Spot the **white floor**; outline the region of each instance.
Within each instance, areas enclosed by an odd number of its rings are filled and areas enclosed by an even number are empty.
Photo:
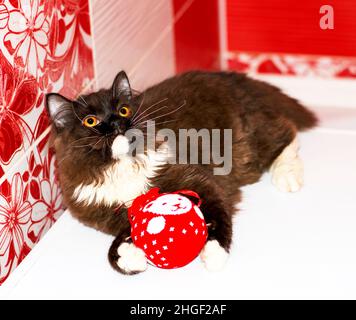
[[[356,298],[356,111],[349,109],[339,121],[335,121],[334,110],[322,114],[323,128],[301,135],[301,154],[305,164],[305,186],[301,192],[294,194],[282,194],[271,185],[268,174],[258,183],[245,188],[241,212],[236,218],[233,249],[226,268],[221,273],[208,273],[198,259],[186,267],[175,270],[162,270],[151,267],[143,274],[130,277],[119,274],[111,269],[106,259],[106,254],[112,238],[83,226],[71,218],[68,213],[64,214],[45,237],[26,258],[0,289],[0,297],[5,298],[39,298],[156,299],[204,299],[317,298]]]

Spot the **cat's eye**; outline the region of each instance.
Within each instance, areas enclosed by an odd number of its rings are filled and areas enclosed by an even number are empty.
[[[132,112],[131,108],[127,106],[124,106],[120,108],[119,111],[119,115],[122,117],[126,118],[131,117],[132,113]]]
[[[87,116],[83,119],[82,123],[84,126],[89,127],[94,127],[100,123],[98,122],[100,122],[98,118],[94,116]]]

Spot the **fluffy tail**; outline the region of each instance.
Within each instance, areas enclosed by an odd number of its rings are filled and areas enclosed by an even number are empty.
[[[280,108],[280,110],[284,115],[284,116],[292,121],[300,131],[306,130],[315,127],[318,123],[318,119],[314,113],[305,107],[300,104],[297,100],[290,98],[288,99],[292,100],[283,108]]]
[[[280,88],[265,82],[248,78],[248,77],[239,75],[240,78],[237,82],[238,86],[244,88],[253,98],[258,100],[271,112],[275,114],[281,114],[295,124],[298,130],[304,130],[309,129],[317,125],[318,121],[314,113],[306,108],[295,99],[282,92]]]

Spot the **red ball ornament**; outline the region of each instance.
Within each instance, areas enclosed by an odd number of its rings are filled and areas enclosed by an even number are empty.
[[[138,197],[133,201],[132,206],[128,209],[128,213],[131,226],[131,237],[134,244],[145,252],[148,261],[152,264],[160,268],[170,269],[185,266],[197,257],[207,240],[207,227],[202,213],[199,208],[201,201],[197,193],[187,190],[182,190],[171,193],[159,193],[159,188],[153,188],[146,193]],[[198,199],[197,205],[184,195],[190,196]]]

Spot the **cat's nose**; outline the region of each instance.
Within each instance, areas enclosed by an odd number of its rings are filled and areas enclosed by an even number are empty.
[[[111,123],[111,127],[112,127],[115,134],[123,134],[125,133],[125,129],[123,125],[118,121],[114,121]]]

